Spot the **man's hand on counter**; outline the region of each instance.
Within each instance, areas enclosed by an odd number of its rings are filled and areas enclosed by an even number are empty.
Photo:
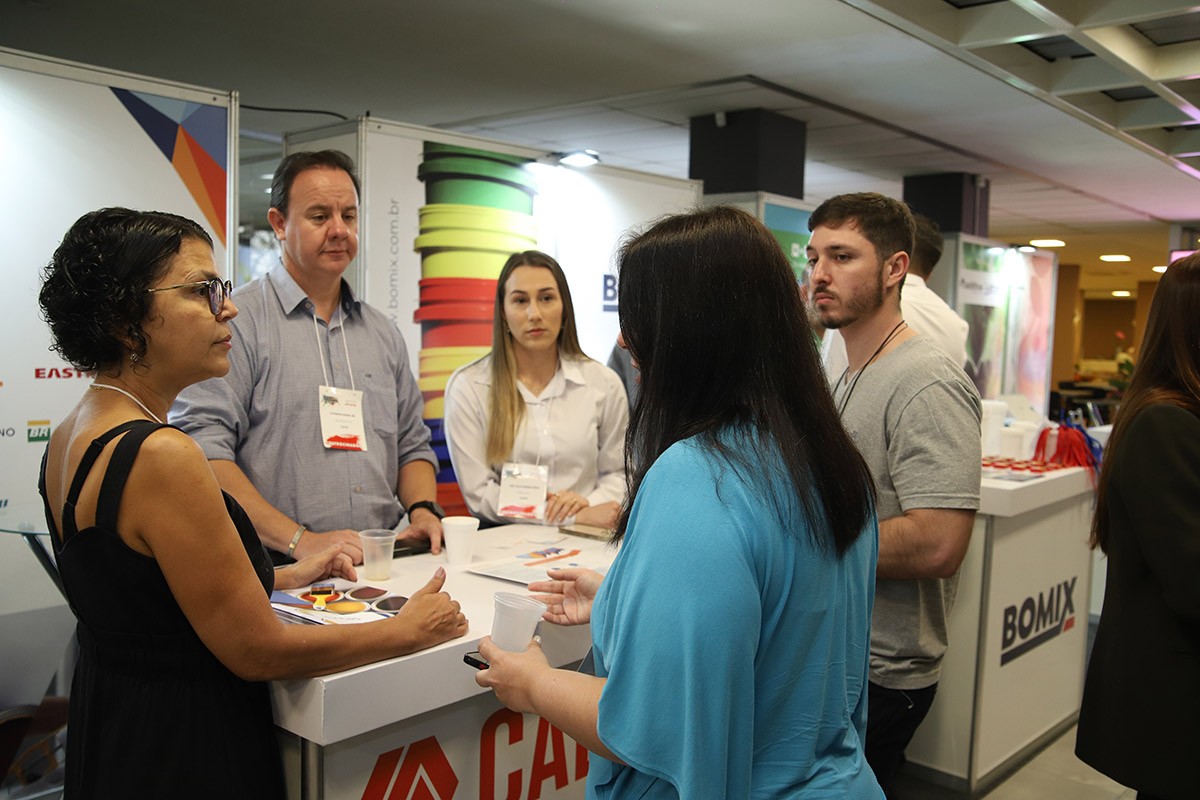
[[[431,553],[436,554],[441,553],[442,527],[440,519],[428,509],[420,508],[414,510],[409,514],[410,525],[398,533],[398,539],[402,541],[429,541],[431,546]]]

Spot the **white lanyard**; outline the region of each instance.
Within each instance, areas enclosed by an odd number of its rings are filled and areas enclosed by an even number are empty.
[[[355,386],[347,341],[344,312],[339,301],[339,314],[340,328],[346,357],[347,367],[352,390]],[[331,385],[326,367],[326,357],[322,350],[318,323],[315,311],[312,318],[314,323],[314,331],[323,374],[324,385]]]
[[[534,432],[538,443],[537,453],[534,464],[540,467],[544,449],[544,435],[550,435],[550,414],[552,402],[554,398],[548,398],[544,403],[544,420],[540,424],[540,429]],[[543,405],[540,401],[539,406]],[[532,417],[532,409],[530,415]]]

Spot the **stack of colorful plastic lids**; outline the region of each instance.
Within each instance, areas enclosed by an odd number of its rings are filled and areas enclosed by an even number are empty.
[[[420,232],[414,244],[422,259],[419,306],[413,318],[423,326],[418,383],[425,399],[424,418],[433,433],[433,446],[439,458],[438,501],[448,514],[468,514],[450,462],[443,426],[445,384],[454,370],[490,352],[497,276],[510,254],[536,247],[536,226],[531,212],[537,183],[525,168],[530,159],[426,141],[418,176],[425,183],[426,205],[420,209]]]

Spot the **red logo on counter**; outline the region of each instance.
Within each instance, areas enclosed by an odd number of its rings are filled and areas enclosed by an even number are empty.
[[[571,784],[584,780],[589,772],[588,751],[544,719],[501,708],[489,716],[480,729],[477,752],[468,755],[457,733],[449,733],[448,748],[454,759],[478,758],[479,774],[477,787],[473,785],[473,771],[469,765],[459,764],[468,780],[463,789],[470,795],[477,791],[479,800],[542,800],[558,795]],[[461,783],[453,769],[445,751],[433,735],[412,743],[380,754],[360,800],[451,800]],[[536,732],[530,729],[536,721]]]
[[[362,796],[363,800],[451,800],[459,784],[458,779],[435,737],[431,736],[401,748],[386,752],[380,755]]]

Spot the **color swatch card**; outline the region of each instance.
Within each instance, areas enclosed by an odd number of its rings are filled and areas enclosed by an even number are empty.
[[[376,587],[350,585],[335,589],[330,585],[323,589],[318,585],[311,588],[287,592],[277,591],[272,593],[271,604],[277,616],[286,622],[301,624],[358,624],[380,620],[397,613],[408,599]]]
[[[526,585],[531,582],[546,579],[546,570],[555,567],[582,567],[595,570],[604,565],[592,563],[595,557],[584,555],[580,549],[553,546],[523,553],[513,558],[482,565],[469,569],[471,573]]]

